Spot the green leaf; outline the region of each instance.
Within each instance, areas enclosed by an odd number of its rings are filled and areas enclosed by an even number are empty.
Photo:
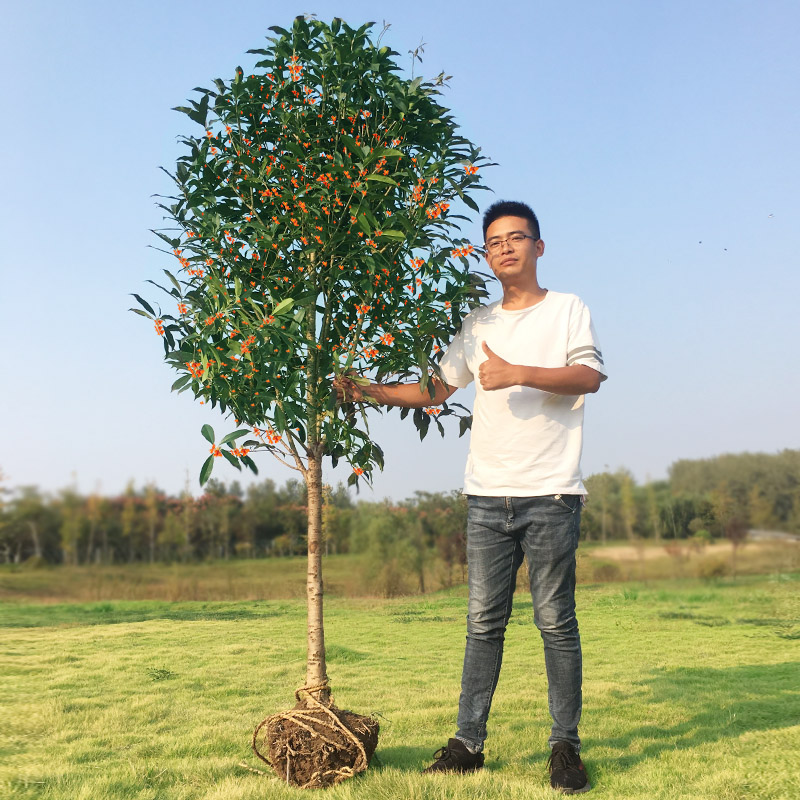
[[[213,429],[209,424],[204,424],[201,429],[202,435],[213,445],[215,441],[215,434]]]
[[[235,439],[239,438],[245,434],[249,434],[251,432],[250,429],[240,429],[228,434],[220,441],[220,445],[226,444],[229,442],[235,441]]]
[[[229,450],[223,449],[220,451],[223,457],[233,466],[238,470],[241,471],[241,467],[237,459]]]
[[[175,391],[183,387],[192,380],[192,375],[184,375],[178,379],[173,383],[171,387],[171,391]]]
[[[150,314],[155,315],[155,312],[149,303],[148,303],[136,293],[132,293],[132,295]]]
[[[128,310],[132,312],[152,320],[156,319],[153,316],[140,309],[132,308]]]
[[[340,134],[340,140],[346,147],[353,157],[357,157],[361,155],[361,150],[359,146],[352,137],[346,134]]]
[[[243,456],[240,461],[251,470],[254,474],[258,475],[258,470],[256,465],[253,461],[249,456]]]
[[[369,162],[380,158],[395,157],[400,157],[405,156],[403,152],[395,148],[375,148],[370,155]]]
[[[209,97],[208,94],[204,94],[199,104],[197,104],[191,101],[196,110],[188,113],[189,118],[198,123],[205,128],[206,124],[209,101]]]
[[[388,230],[382,230],[382,238],[388,238],[398,240],[405,240],[407,235],[403,232],[395,229],[390,229]]]
[[[286,298],[279,303],[275,308],[272,315],[277,315],[290,310],[294,304],[294,300],[291,298]]]
[[[168,270],[164,269],[163,271],[172,283],[179,293],[179,294],[183,292],[181,286],[177,280]]]
[[[394,186],[398,185],[396,181],[389,177],[378,173],[374,173],[367,176],[367,181],[375,181],[387,184]]]
[[[212,472],[214,464],[214,455],[208,457],[201,468],[199,481],[201,486],[205,484],[210,476]]]

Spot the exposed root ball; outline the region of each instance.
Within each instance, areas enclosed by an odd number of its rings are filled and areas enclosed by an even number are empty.
[[[270,716],[258,725],[253,736],[253,749],[257,756],[270,765],[281,779],[300,788],[317,788],[336,784],[366,769],[377,747],[379,723],[373,718],[338,709],[332,702],[327,706],[302,689],[296,693],[298,702],[292,710]]]

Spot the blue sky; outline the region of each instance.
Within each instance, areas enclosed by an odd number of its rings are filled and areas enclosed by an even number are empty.
[[[128,312],[131,291],[152,296],[145,281],[171,265],[151,246],[161,218],[151,194],[170,190],[159,164],[170,168],[179,153],[176,139],[193,125],[170,108],[184,103],[192,89],[253,62],[246,49],[261,46],[269,25],[288,25],[298,12],[342,17],[354,26],[368,20],[391,22],[384,41],[403,54],[425,41],[423,75],[452,74],[443,102],[452,109],[465,134],[498,164],[483,176],[497,199],[525,199],[539,215],[547,251],[540,263],[541,284],[580,295],[592,310],[611,378],[587,401],[584,473],[627,466],[639,480],[663,477],[672,461],[746,450],[771,452],[800,446],[797,296],[800,292],[800,60],[796,44],[800,7],[792,0],[506,2],[443,4],[424,2],[257,2],[226,7],[203,0],[124,4],[31,2],[6,9],[0,39],[5,150],[0,220],[0,327],[4,346],[0,398],[0,466],[10,485],[35,484],[52,491],[75,481],[82,491],[119,492],[130,479],[178,493],[189,477],[192,488],[208,447],[198,432],[204,421],[228,430],[218,415],[168,390],[175,376],[160,359],[161,346],[149,322]],[[467,440],[431,435],[420,445],[412,425],[393,412],[372,428],[387,455],[387,467],[366,497],[402,499],[418,489],[436,491],[461,487]],[[281,482],[295,475],[263,455],[260,475]],[[464,233],[480,242],[478,218]],[[239,474],[224,465],[217,476],[231,481]],[[469,405],[469,391],[453,397]]]

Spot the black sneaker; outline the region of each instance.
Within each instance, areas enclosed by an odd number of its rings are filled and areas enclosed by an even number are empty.
[[[473,754],[462,741],[456,738],[450,738],[446,746],[441,748],[434,753],[434,763],[425,769],[422,773],[464,773],[473,772],[484,767],[484,754],[481,752]]]
[[[562,741],[554,743],[548,762],[548,767],[550,774],[550,783],[552,788],[566,794],[580,793],[589,791],[591,787],[588,781],[585,768],[579,755],[570,743]]]

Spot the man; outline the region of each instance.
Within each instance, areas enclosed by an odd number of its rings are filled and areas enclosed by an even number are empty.
[[[566,793],[587,792],[590,787],[579,753],[578,724],[581,712],[581,647],[575,611],[575,556],[584,488],[580,472],[584,394],[596,392],[607,375],[588,309],[575,295],[551,292],[539,285],[536,264],[545,251],[536,216],[526,204],[502,201],[491,206],[482,219],[487,262],[503,288],[503,299],[472,311],[439,363],[445,383],[437,382],[433,399],[416,384],[358,386],[346,379],[340,387],[341,396],[358,401],[364,392],[382,404],[409,407],[438,405],[477,378],[475,407],[464,487],[468,502],[467,542],[469,593],[466,646],[456,733],[424,772],[470,772],[483,767],[487,720],[501,665],[505,629],[510,616],[517,571],[526,555],[535,621],[543,639],[552,725],[549,763],[551,786]]]

